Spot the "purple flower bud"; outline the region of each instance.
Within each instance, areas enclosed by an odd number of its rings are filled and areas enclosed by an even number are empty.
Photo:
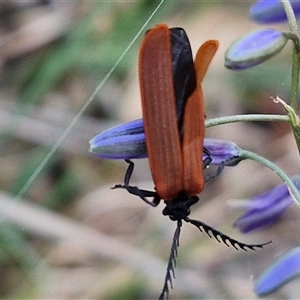
[[[147,154],[145,140],[145,136],[143,126],[143,122],[140,118],[139,120],[132,121],[122,125],[114,127],[103,132],[93,138],[89,142],[90,146],[89,151],[99,157],[105,159],[134,159],[143,158],[147,157]]]
[[[230,69],[237,70],[245,69],[259,64],[263,62],[276,54],[283,49],[288,40],[288,36],[284,33],[273,29],[263,29],[251,33],[236,40],[227,50],[225,54],[225,66]]]
[[[237,227],[241,232],[245,233],[261,228],[265,226],[269,226],[276,222],[285,211],[293,202],[292,198],[285,183],[284,183],[260,195],[247,200],[246,205],[247,209],[246,213],[236,220],[233,227]],[[291,179],[299,191],[300,189],[300,176],[295,176]]]
[[[222,164],[222,163],[226,166],[235,166],[242,160],[239,156],[239,155],[241,148],[236,145],[235,143],[219,139],[205,138],[204,139],[204,146],[210,153],[212,160],[211,164],[218,165]],[[205,159],[207,156],[204,154],[203,158]]]
[[[89,151],[99,157],[105,159],[138,159],[147,157],[146,142],[143,125],[143,120],[139,119],[128,123],[111,128],[101,133],[90,140],[90,147]],[[223,140],[204,138],[204,147],[210,152],[212,160],[211,164],[218,165],[223,164],[226,166],[236,166],[241,160],[239,154],[241,149],[234,143]],[[204,153],[203,160],[207,157]]]
[[[262,24],[267,23],[271,23],[282,22],[287,21],[287,17],[284,9],[280,1],[281,0],[260,0],[251,6],[249,13],[249,16],[252,20]],[[296,17],[300,17],[300,1],[298,0],[290,0],[291,5],[294,11]]]
[[[288,282],[294,278],[300,275],[300,247],[295,247],[282,256],[278,259],[261,274],[257,280],[254,288],[254,292],[259,296],[264,296],[269,294],[275,291]]]

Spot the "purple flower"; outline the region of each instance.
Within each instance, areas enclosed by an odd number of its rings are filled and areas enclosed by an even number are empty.
[[[284,212],[293,202],[293,200],[289,193],[287,186],[283,183],[267,192],[248,200],[246,203],[247,209],[246,213],[236,220],[233,227],[237,227],[241,232],[246,233],[272,224],[278,220]],[[295,176],[291,179],[299,191],[300,189],[300,176]]]
[[[147,152],[146,148],[145,137],[142,118],[138,120],[135,120],[122,125],[111,128],[101,133],[93,138],[89,142],[90,146],[89,151],[99,157],[105,159],[136,159],[143,158],[147,157]]]
[[[143,119],[132,121],[125,124],[114,127],[101,133],[90,140],[90,147],[89,151],[99,157],[105,159],[138,159],[147,157],[146,140],[143,125]],[[235,166],[242,160],[239,155],[241,149],[235,144],[224,140],[205,138],[204,141],[204,146],[210,153],[212,160],[211,164],[218,165],[223,164],[226,166]],[[203,160],[207,157],[204,153]]]
[[[235,41],[227,50],[225,54],[225,66],[230,69],[236,70],[240,70],[252,67],[261,63],[265,61],[276,54],[283,49],[288,40],[287,34],[278,31],[273,29],[264,29],[255,31],[244,36]]]
[[[222,164],[222,163],[226,166],[235,166],[242,160],[239,156],[239,155],[241,148],[239,148],[236,144],[232,142],[219,139],[205,138],[204,139],[204,146],[210,153],[212,160],[211,164],[218,165]],[[204,159],[207,157],[204,153],[203,158]]]
[[[289,251],[278,259],[261,274],[257,280],[254,288],[254,292],[259,296],[264,296],[269,294],[275,291],[288,282],[295,278],[295,277],[300,275],[300,247],[296,247]]]
[[[282,22],[287,21],[287,17],[283,7],[280,1],[281,0],[260,0],[251,6],[249,13],[250,18],[255,21],[259,23],[271,23]],[[290,0],[291,5],[294,11],[296,17],[300,16],[300,1],[298,0]]]

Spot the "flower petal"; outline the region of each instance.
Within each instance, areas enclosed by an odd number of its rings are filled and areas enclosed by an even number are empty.
[[[245,69],[259,64],[278,53],[284,47],[288,40],[288,36],[284,33],[273,29],[264,29],[262,30],[258,30],[248,34],[235,41],[228,49],[225,54],[225,66],[230,69],[237,70]]]
[[[220,139],[204,138],[204,146],[210,153],[212,160],[211,164],[218,165],[223,164],[226,166],[236,166],[241,160],[242,159],[238,156],[241,150],[242,149],[235,144],[235,143],[228,141]],[[206,156],[204,153],[204,158],[205,160]]]
[[[103,132],[93,138],[89,141],[90,145],[89,151],[99,157],[105,159],[134,159],[143,158],[147,157],[147,153],[145,141],[145,136],[143,127],[143,123],[141,119],[132,121],[122,125],[114,127]]]
[[[264,296],[269,294],[275,291],[288,282],[295,278],[295,277],[300,275],[300,247],[296,247],[285,254],[278,259],[268,268],[260,275],[256,282],[254,289],[255,293],[259,296]]]
[[[286,197],[279,202],[272,205],[270,204],[268,208],[262,209],[254,209],[250,210],[241,217],[235,221],[234,226],[238,228],[242,233],[247,233],[254,230],[267,226],[269,226],[276,222],[290,205],[294,202],[290,197]]]
[[[89,151],[99,157],[105,159],[138,159],[147,157],[146,140],[143,125],[143,119],[132,121],[125,124],[114,127],[101,133],[90,140],[90,147]],[[241,150],[236,144],[225,140],[205,138],[204,141],[204,146],[210,153],[212,160],[211,164],[218,165],[223,164],[226,166],[236,166],[241,160],[239,154]],[[203,160],[207,157],[204,153]]]
[[[251,6],[249,13],[249,17],[256,22],[264,24],[265,23],[271,23],[282,22],[287,21],[287,17],[283,7],[280,1],[281,0],[260,0]],[[291,5],[294,11],[296,17],[300,17],[300,2],[297,0],[290,0]]]
[[[248,210],[239,218],[235,221],[234,226],[238,228],[241,232],[246,233],[272,224],[278,220],[285,211],[293,202],[292,198],[289,193],[287,186],[283,183],[267,192],[246,201],[248,205]],[[294,176],[292,180],[296,187],[300,190],[300,176]]]

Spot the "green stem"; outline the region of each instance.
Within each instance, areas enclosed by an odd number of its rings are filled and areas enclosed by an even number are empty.
[[[295,42],[294,44],[293,51],[292,64],[292,68],[291,91],[291,100],[290,104],[292,108],[296,111],[298,111],[298,100],[297,98],[299,86],[299,70],[300,60],[299,49],[296,44]]]
[[[297,113],[298,109],[298,105],[299,107],[297,96],[298,95],[299,83],[300,53],[300,44],[298,32],[296,35],[294,32],[288,32],[286,34],[291,41],[292,39],[293,45],[292,67],[291,80],[291,96],[290,105]]]
[[[222,117],[210,119],[205,121],[205,125],[207,128],[219,125],[238,122],[243,122],[262,121],[272,121],[285,122],[289,123],[291,121],[290,120],[289,116],[283,115],[279,115],[259,114],[251,114],[247,115],[238,115]]]
[[[299,82],[300,60],[300,47],[298,27],[295,15],[291,5],[289,1],[285,0],[280,0],[283,7],[287,16],[288,21],[290,29],[290,32],[293,37],[291,39],[294,43],[293,49],[291,83],[291,94],[290,105],[297,114],[299,106],[297,95],[298,97]],[[295,126],[294,127],[292,123],[292,128],[295,139],[298,149],[300,155],[300,137],[299,126]]]
[[[239,156],[244,159],[250,159],[264,165],[276,173],[287,185],[289,189],[289,191],[293,199],[298,206],[300,206],[300,195],[298,190],[294,184],[291,180],[277,165],[265,158],[253,152],[241,149]]]
[[[281,3],[285,11],[288,21],[290,29],[290,32],[298,36],[298,27],[296,18],[292,7],[290,3],[290,1],[286,0],[280,0]]]

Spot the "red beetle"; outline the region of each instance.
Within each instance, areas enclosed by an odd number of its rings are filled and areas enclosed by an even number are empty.
[[[202,191],[207,180],[204,176],[203,171],[211,161],[210,156],[202,162],[203,152],[203,142],[205,131],[205,118],[204,101],[201,86],[201,82],[218,47],[218,42],[214,40],[207,41],[199,49],[194,63],[192,56],[190,45],[185,31],[180,28],[169,28],[164,24],[160,24],[148,31],[141,45],[139,59],[139,76],[147,150],[151,172],[156,191],[142,190],[134,186],[130,186],[129,182],[134,166],[133,162],[127,160],[129,166],[125,175],[124,185],[117,185],[113,188],[124,188],[130,193],[138,196],[152,206],[157,206],[162,199],[166,205],[163,211],[163,215],[168,215],[171,220],[177,221],[177,228],[174,235],[163,289],[159,299],[164,299],[169,293],[168,281],[171,283],[171,275],[174,271],[174,265],[176,257],[181,225],[183,220],[196,226],[200,231],[204,230],[209,236],[214,236],[218,241],[222,240],[226,245],[245,250],[250,249],[261,248],[266,244],[244,244],[228,236],[200,221],[189,219],[190,207],[199,200],[197,195]],[[210,179],[222,171],[222,165],[215,174],[207,179]],[[147,200],[150,196],[153,200]]]

